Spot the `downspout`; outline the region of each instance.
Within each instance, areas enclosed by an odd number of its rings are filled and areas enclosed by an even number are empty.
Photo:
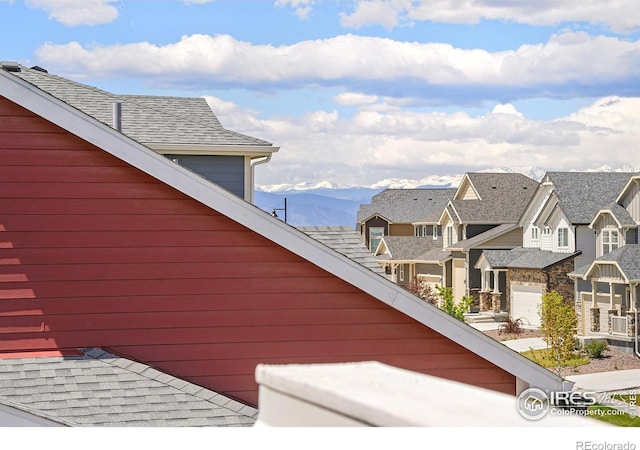
[[[256,161],[252,159],[250,165],[250,191],[249,202],[254,205],[254,193],[255,187],[254,182],[255,172],[255,167],[259,165],[267,163],[271,160],[272,154],[270,154]]]

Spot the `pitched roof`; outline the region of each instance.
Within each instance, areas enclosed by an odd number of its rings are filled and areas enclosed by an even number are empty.
[[[25,358],[0,359],[0,403],[71,426],[171,426],[251,426],[255,421],[258,411],[220,394],[158,371],[146,365],[93,348],[84,350],[79,356],[33,357]]]
[[[225,129],[220,123],[204,98],[146,96],[134,95],[117,95],[55,75],[20,66],[20,72],[12,72],[15,76],[19,77],[109,126],[113,126],[113,102],[122,102],[122,132],[135,140],[152,147],[159,144],[178,144],[232,146],[258,146],[267,151],[277,150],[269,142]]]
[[[507,224],[501,224],[490,229],[471,238],[459,241],[448,248],[449,250],[460,251],[468,251],[468,250],[483,244],[502,235],[512,231],[518,228],[516,224],[509,223]]]
[[[298,229],[320,242],[336,251],[366,267],[379,275],[386,276],[384,271],[364,243],[360,234],[352,228],[339,226],[325,227],[313,226],[315,227],[299,227]]]
[[[549,172],[544,177],[553,183],[554,190],[559,199],[562,210],[570,221],[574,224],[590,224],[598,211],[604,207],[614,203],[623,188],[635,173],[609,172]]]
[[[617,203],[613,202],[599,210],[594,217],[589,226],[593,227],[599,216],[605,213],[609,213],[617,222],[620,227],[626,227],[633,228],[638,227],[636,223],[629,212],[623,207]]]
[[[368,294],[373,298],[405,314],[529,384],[544,389],[564,389],[568,385],[559,377],[475,329],[433,306],[419,299],[399,286],[322,244],[309,236],[273,217],[264,211],[185,169],[121,133],[27,83],[23,80],[5,71],[0,69],[0,95],[44,118],[179,191],[193,199],[259,234]]]
[[[542,250],[535,248],[528,248],[519,247],[509,250],[483,250],[483,257],[488,261],[492,268],[525,268],[542,270],[579,255],[582,252],[566,253],[561,253]]]
[[[381,239],[390,254],[383,254],[375,256],[378,260],[395,261],[431,261],[435,262],[439,261],[449,253],[442,250],[442,238],[434,239],[430,237],[398,236],[386,236]]]
[[[419,222],[436,223],[447,203],[457,190],[449,188],[425,188],[423,189],[386,189],[372,197],[371,203],[361,205],[357,215],[357,222],[360,223],[377,214],[392,222],[399,223],[414,223]]]
[[[532,197],[538,185],[536,181],[524,175],[516,173],[470,173],[466,174],[479,196],[480,200],[473,200],[456,199],[451,202],[459,218],[466,223],[516,223]]]
[[[615,264],[619,269],[628,282],[640,281],[640,244],[627,244],[602,256],[598,257],[587,266],[574,271],[571,275],[576,276],[588,276],[592,269],[599,264]]]

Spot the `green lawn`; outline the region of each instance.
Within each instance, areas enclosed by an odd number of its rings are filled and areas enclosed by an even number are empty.
[[[557,361],[551,357],[551,353],[550,349],[541,349],[537,350],[533,350],[522,352],[522,355],[528,358],[542,366],[548,368],[557,366]],[[590,362],[588,358],[581,356],[577,354],[573,354],[569,359],[561,362],[561,367],[572,367],[587,364]]]

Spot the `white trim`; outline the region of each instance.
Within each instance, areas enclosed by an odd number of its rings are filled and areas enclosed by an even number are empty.
[[[507,347],[422,300],[381,276],[319,242],[302,232],[186,169],[148,148],[4,70],[0,70],[0,95],[57,125],[194,199],[305,259],[384,303],[405,314],[530,384],[542,389],[568,389],[573,383],[563,383],[562,379]]]
[[[600,209],[596,214],[594,218],[590,224],[587,226],[592,230],[599,218],[605,214],[610,214],[614,221],[615,221],[619,228],[623,228],[623,227],[613,212],[609,209]]]
[[[640,176],[638,175],[632,175],[629,180],[625,185],[618,196],[615,201],[616,203],[620,203],[625,195],[626,195],[627,191],[631,185],[636,183],[640,180]]]
[[[267,156],[278,151],[281,148],[268,145],[218,145],[196,144],[178,144],[156,143],[145,143],[146,146],[161,154],[199,155],[236,155],[240,154],[255,158]]]

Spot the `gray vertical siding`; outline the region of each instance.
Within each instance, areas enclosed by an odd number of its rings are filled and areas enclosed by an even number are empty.
[[[587,226],[576,226],[576,250],[580,250],[582,253],[574,259],[574,268],[576,269],[584,267],[596,258],[596,237],[593,230],[588,228]]]
[[[187,168],[238,196],[244,199],[245,195],[244,172],[244,156],[204,155],[165,155],[168,159],[177,160],[178,164]]]

